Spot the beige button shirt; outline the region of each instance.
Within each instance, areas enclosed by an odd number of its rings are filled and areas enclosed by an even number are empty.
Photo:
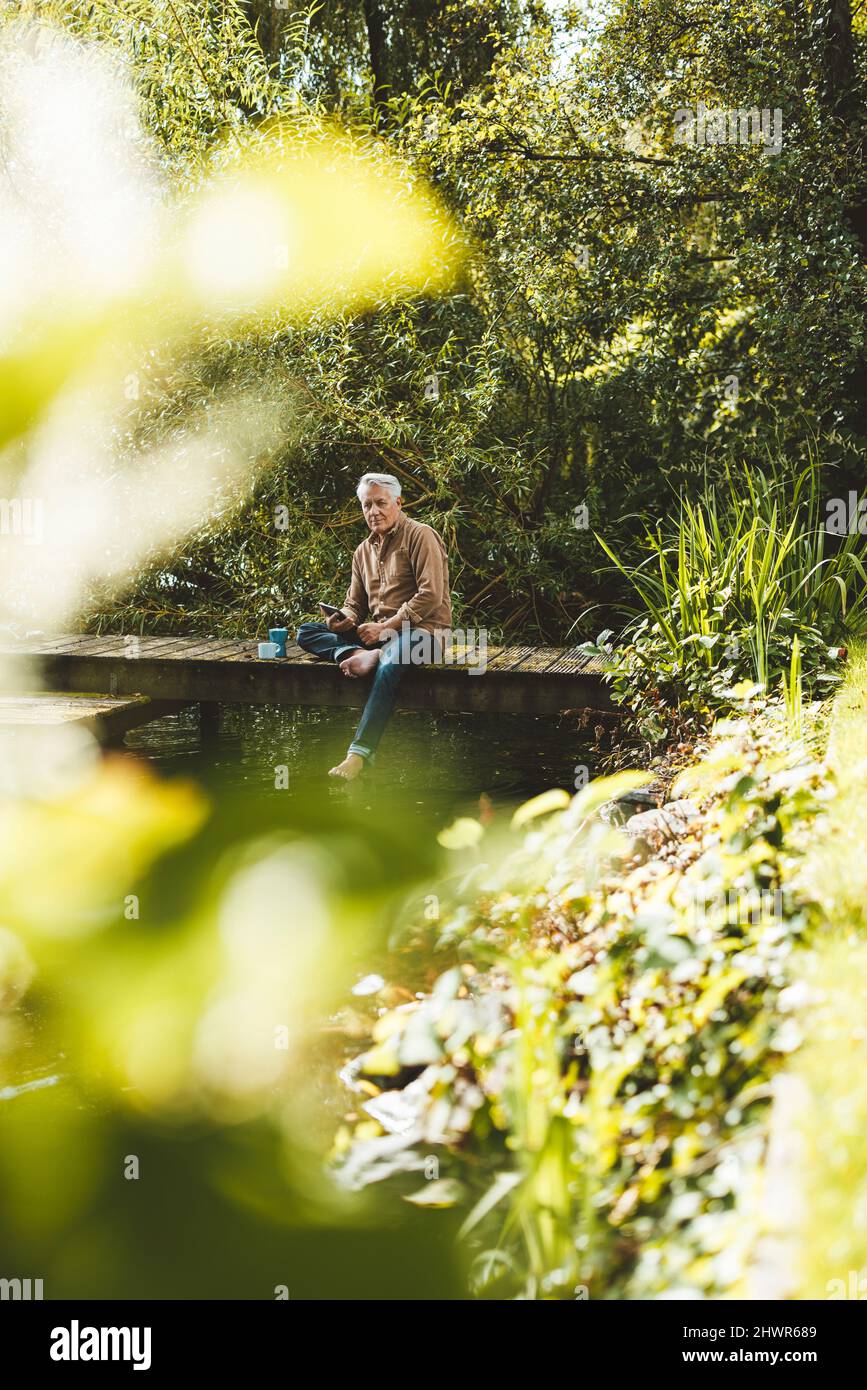
[[[357,626],[370,615],[374,621],[382,622],[397,616],[429,631],[450,628],[452,618],[447,555],[441,538],[430,526],[413,520],[401,512],[394,526],[381,537],[372,533],[356,548],[353,556],[351,581],[342,608]]]

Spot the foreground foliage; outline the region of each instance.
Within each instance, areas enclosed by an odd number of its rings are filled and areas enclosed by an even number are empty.
[[[392,1181],[411,1203],[461,1207],[464,1235],[476,1252],[473,1288],[484,1297],[651,1297],[662,1293],[743,1294],[749,1279],[752,1231],[745,1213],[761,1160],[772,1079],[801,1037],[787,1010],[796,951],[811,933],[814,913],[797,879],[806,839],[829,794],[826,779],[810,748],[789,741],[779,704],[718,728],[703,760],[679,781],[704,808],[691,835],[654,859],[636,859],[622,833],[595,814],[601,803],[638,779],[629,774],[594,784],[558,810],[552,797],[540,798],[515,816],[516,847],[504,852],[484,842],[463,852],[462,885],[437,931],[438,946],[456,957],[429,995],[377,1019],[373,1046],[351,1071],[362,1113],[353,1131],[344,1130],[337,1140],[346,1184]],[[465,824],[457,838],[474,838]]]
[[[768,1194],[774,1183],[782,1183],[790,1198],[776,1212],[775,1229],[783,1269],[775,1291],[801,1298],[863,1299],[867,1293],[867,1158],[864,1137],[867,1132],[867,1094],[864,1083],[867,1040],[862,1022],[867,984],[867,862],[863,840],[867,800],[867,771],[864,754],[867,701],[867,646],[860,642],[853,651],[845,683],[836,699],[826,759],[837,789],[822,833],[811,847],[804,874],[820,907],[823,927],[809,956],[801,964],[797,986],[806,1042],[793,1061],[791,1097],[780,1158],[769,1177]]]

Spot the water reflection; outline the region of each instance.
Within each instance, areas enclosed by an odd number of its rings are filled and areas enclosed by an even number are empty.
[[[394,800],[420,818],[437,825],[460,808],[472,807],[485,795],[497,806],[514,803],[555,785],[572,790],[575,764],[589,761],[579,733],[559,719],[515,715],[483,716],[405,711],[395,713],[376,764],[352,788],[336,783],[325,774],[343,756],[352,728],[352,712],[344,709],[227,705],[202,719],[195,705],[126,734],[125,746],[169,775],[179,773],[199,779],[205,786],[299,803],[311,796],[347,799],[372,811]],[[286,768],[286,787],[275,786],[276,769]]]
[[[171,810],[159,791],[198,783],[208,800],[205,820],[121,883],[112,921],[77,936],[33,935],[38,974],[22,1006],[3,1021],[0,1168],[0,1277],[32,1274],[45,1280],[46,1298],[269,1298],[284,1284],[295,1298],[461,1297],[466,1284],[449,1214],[432,1229],[422,1214],[386,1193],[336,1194],[321,1161],[341,1117],[357,1100],[346,1065],[379,1012],[428,987],[444,963],[425,937],[395,945],[393,927],[433,889],[445,895],[452,863],[433,833],[458,813],[477,814],[481,796],[490,815],[506,822],[512,804],[553,785],[571,787],[573,766],[588,759],[574,730],[551,719],[397,714],[373,775],[350,787],[329,782],[326,773],[346,744],[352,713],[344,710],[227,706],[203,726],[194,706],[129,734],[114,777],[123,791],[124,770],[141,773],[141,761],[160,774],[159,785],[132,777],[136,815],[145,807],[162,828]],[[64,861],[57,917],[67,919],[71,863]],[[275,1053],[275,1024],[291,1035],[288,1050]],[[127,849],[131,831],[118,821],[118,852]],[[85,833],[108,840],[111,817]],[[274,769],[288,769],[285,790],[276,786]],[[136,913],[124,911],[127,892],[135,894]]]

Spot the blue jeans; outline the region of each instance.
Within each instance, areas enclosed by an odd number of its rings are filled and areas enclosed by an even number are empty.
[[[431,660],[438,645],[436,639],[423,629],[405,628],[380,647],[381,654],[373,679],[373,683],[349,751],[358,754],[366,760],[372,760],[396,702],[399,687],[406,666],[422,664]],[[340,662],[355,651],[376,649],[364,646],[355,628],[341,634],[333,632],[324,623],[310,622],[300,625],[296,640],[303,649],[321,658]]]

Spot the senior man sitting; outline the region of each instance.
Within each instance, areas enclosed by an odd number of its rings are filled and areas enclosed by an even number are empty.
[[[374,675],[373,684],[354,737],[344,760],[330,770],[330,775],[353,781],[373,757],[395,704],[402,674],[407,664],[433,659],[437,643],[436,632],[452,626],[447,555],[441,537],[430,527],[403,514],[400,480],[389,474],[366,473],[358,483],[357,492],[369,534],[354,551],[350,584],[340,613],[330,615],[326,622],[302,623],[297,635],[299,646],[323,659],[337,661],[343,674],[351,679]]]

